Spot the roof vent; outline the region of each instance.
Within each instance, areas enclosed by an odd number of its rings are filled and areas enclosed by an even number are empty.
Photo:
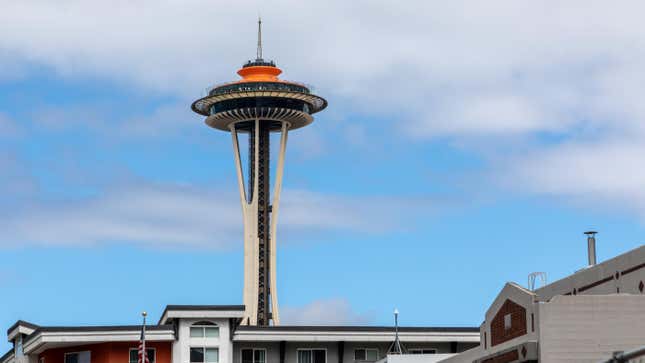
[[[588,255],[588,265],[591,266],[596,265],[596,244],[595,235],[598,233],[595,231],[588,231],[583,234],[587,235]]]

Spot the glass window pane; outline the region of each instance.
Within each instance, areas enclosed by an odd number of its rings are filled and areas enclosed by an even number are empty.
[[[146,351],[147,356],[149,363],[155,363],[155,349],[151,348],[147,348]]]
[[[218,361],[218,348],[206,348],[205,361],[205,362],[210,363],[217,363]]]
[[[313,350],[313,362],[311,363],[326,363],[326,351],[324,350]]]
[[[253,350],[251,349],[242,349],[242,363],[253,363]]]
[[[378,351],[375,349],[370,349],[366,351],[366,360],[369,361],[374,361],[378,360]]]
[[[78,363],[90,363],[91,361],[91,352],[89,351],[78,352]]]
[[[364,349],[356,349],[354,353],[355,357],[353,358],[358,361],[362,361],[365,360],[366,356],[366,353]]]
[[[309,350],[299,350],[298,353],[298,363],[312,363],[311,358],[311,351]]]
[[[265,351],[261,349],[254,351],[254,363],[265,363]]]
[[[199,338],[204,337],[204,328],[202,327],[191,327],[190,330],[190,337],[194,337]]]
[[[65,363],[78,363],[78,355],[77,353],[73,353],[71,354],[66,354],[65,357]]]
[[[205,337],[219,337],[219,328],[217,327],[206,327],[205,330]]]
[[[190,348],[190,362],[193,363],[203,363],[204,361],[204,349],[202,348]]]
[[[138,361],[138,350],[136,349],[131,349],[129,353],[129,363],[137,363]]]

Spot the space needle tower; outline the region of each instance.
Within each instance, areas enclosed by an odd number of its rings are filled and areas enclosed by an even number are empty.
[[[261,20],[258,20],[258,39],[256,60],[245,63],[237,72],[242,79],[211,88],[207,96],[195,101],[191,106],[193,111],[206,117],[205,123],[213,128],[231,133],[244,225],[244,284],[243,299],[245,307],[245,314],[242,324],[263,326],[280,324],[276,285],[276,232],[288,132],[305,126],[313,122],[312,115],[328,106],[326,100],[311,93],[308,87],[301,84],[282,80],[277,77],[283,72],[271,61],[264,60],[262,53],[261,30]],[[270,133],[280,133],[273,188],[270,184]],[[248,140],[248,155],[241,157],[239,135]],[[241,160],[249,161],[245,172]]]

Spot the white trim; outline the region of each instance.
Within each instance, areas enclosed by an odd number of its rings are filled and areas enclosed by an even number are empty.
[[[18,325],[8,333],[8,341],[12,341],[18,334],[23,334],[27,336],[32,334],[36,329],[32,328],[22,325]]]
[[[155,363],[157,362],[156,355],[156,348],[154,348],[146,347],[146,350],[153,350],[153,357],[154,355],[153,363]],[[130,348],[128,352],[128,363],[130,363],[130,352],[133,350],[137,352],[137,357],[138,357],[138,347],[133,347],[135,348]],[[138,358],[137,358],[137,362],[138,362]]]
[[[79,331],[57,332],[40,332],[33,338],[23,345],[23,351],[27,354],[39,353],[47,349],[47,343],[62,343],[70,346],[88,343],[111,342],[126,342],[139,341],[142,332],[138,329],[128,331]],[[175,341],[175,335],[173,330],[162,331],[154,330],[146,330],[146,341]],[[62,344],[56,344],[58,348]]]
[[[160,321],[160,325],[166,324],[169,319],[182,318],[186,318],[205,319],[203,320],[210,319],[233,318],[241,318],[245,315],[243,310],[170,310],[165,312]]]
[[[306,347],[302,348],[297,348],[296,351],[296,356],[294,362],[299,363],[300,363],[298,360],[298,352],[300,351],[304,351],[308,350],[312,351],[317,350],[321,350],[325,351],[325,362],[323,363],[327,363],[328,359],[328,349],[325,347]],[[313,362],[311,363],[315,363],[317,362]],[[312,357],[313,359],[313,354]]]
[[[277,341],[306,342],[316,341],[325,342],[336,342],[340,340],[348,342],[391,342],[393,338],[394,333],[390,331],[376,332],[327,331],[317,331],[313,330],[307,331],[251,331],[237,330],[234,334],[233,341]],[[454,341],[461,342],[478,343],[480,340],[480,332],[399,332],[400,339],[405,342],[427,343],[438,342],[450,342]]]

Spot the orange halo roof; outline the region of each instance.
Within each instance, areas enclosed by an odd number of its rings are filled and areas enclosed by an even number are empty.
[[[242,68],[237,72],[243,79],[238,82],[280,82],[277,76],[282,73],[282,70],[276,67],[272,66],[251,66]]]

